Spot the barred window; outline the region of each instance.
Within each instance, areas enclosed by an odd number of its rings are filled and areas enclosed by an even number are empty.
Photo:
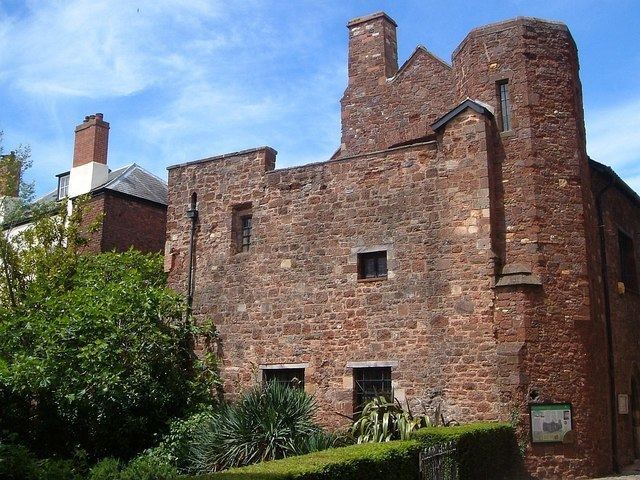
[[[510,100],[509,93],[508,80],[502,80],[497,83],[497,87],[499,111],[500,127],[501,131],[506,131],[511,130],[511,121]]]
[[[369,401],[377,397],[381,396],[385,397],[389,402],[393,401],[393,395],[391,377],[391,367],[369,367],[365,368],[353,368],[354,382],[354,414],[357,415]]]
[[[387,251],[376,251],[372,252],[362,253],[358,254],[358,278],[361,279],[386,278],[388,273],[387,268]]]
[[[233,208],[232,229],[232,248],[237,253],[250,251],[253,241],[253,229],[252,207],[250,203],[237,205]]]
[[[304,368],[280,368],[278,369],[267,369],[263,370],[263,383],[276,382],[284,386],[294,388],[304,389]]]

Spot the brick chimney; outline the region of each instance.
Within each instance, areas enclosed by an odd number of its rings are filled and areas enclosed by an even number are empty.
[[[73,167],[81,166],[90,162],[95,162],[107,165],[108,134],[109,136],[109,123],[103,121],[103,113],[97,113],[94,115],[86,116],[82,124],[78,125],[75,130],[75,139],[73,163]]]
[[[82,124],[78,125],[75,130],[75,137],[73,161],[69,182],[69,198],[84,194],[107,182],[109,170],[107,166],[107,157],[109,128],[109,123],[104,121],[102,112],[86,116]]]
[[[370,83],[374,86],[395,75],[398,69],[397,55],[396,22],[383,12],[380,12],[351,20],[347,25],[349,32],[349,50],[348,65],[349,85],[358,84],[365,86]]]
[[[19,193],[20,179],[20,162],[13,151],[8,154],[4,155],[0,155],[0,198],[5,197],[18,197]]]

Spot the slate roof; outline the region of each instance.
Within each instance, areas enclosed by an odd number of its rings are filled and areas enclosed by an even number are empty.
[[[109,172],[107,182],[93,189],[90,193],[96,193],[106,190],[110,190],[164,205],[167,205],[167,199],[168,187],[166,182],[134,163],[129,165]],[[57,189],[46,194],[37,200],[37,203],[50,202],[54,202],[58,200]]]
[[[434,122],[431,126],[434,131],[436,131],[444,126],[459,114],[468,108],[470,108],[478,113],[493,117],[493,111],[492,107],[478,100],[467,98],[447,113]]]

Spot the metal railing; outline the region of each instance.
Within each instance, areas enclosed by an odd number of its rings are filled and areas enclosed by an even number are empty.
[[[456,457],[456,446],[454,442],[450,442],[443,444],[437,445],[424,448],[420,453],[419,457],[420,467],[420,480],[458,480],[458,467]]]

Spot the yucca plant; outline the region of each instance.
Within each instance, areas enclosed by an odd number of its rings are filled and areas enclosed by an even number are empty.
[[[407,404],[407,410],[403,409],[398,402],[390,402],[383,396],[378,396],[369,401],[364,407],[359,417],[352,426],[351,432],[358,443],[385,442],[393,440],[408,440],[416,429],[432,425],[427,415],[413,415]]]
[[[191,450],[192,469],[199,473],[206,473],[304,453],[311,449],[327,445],[331,440],[323,437],[321,428],[312,420],[316,409],[315,400],[301,389],[289,388],[276,382],[270,382],[266,387],[253,389],[243,396],[238,403],[225,405],[196,433]]]

